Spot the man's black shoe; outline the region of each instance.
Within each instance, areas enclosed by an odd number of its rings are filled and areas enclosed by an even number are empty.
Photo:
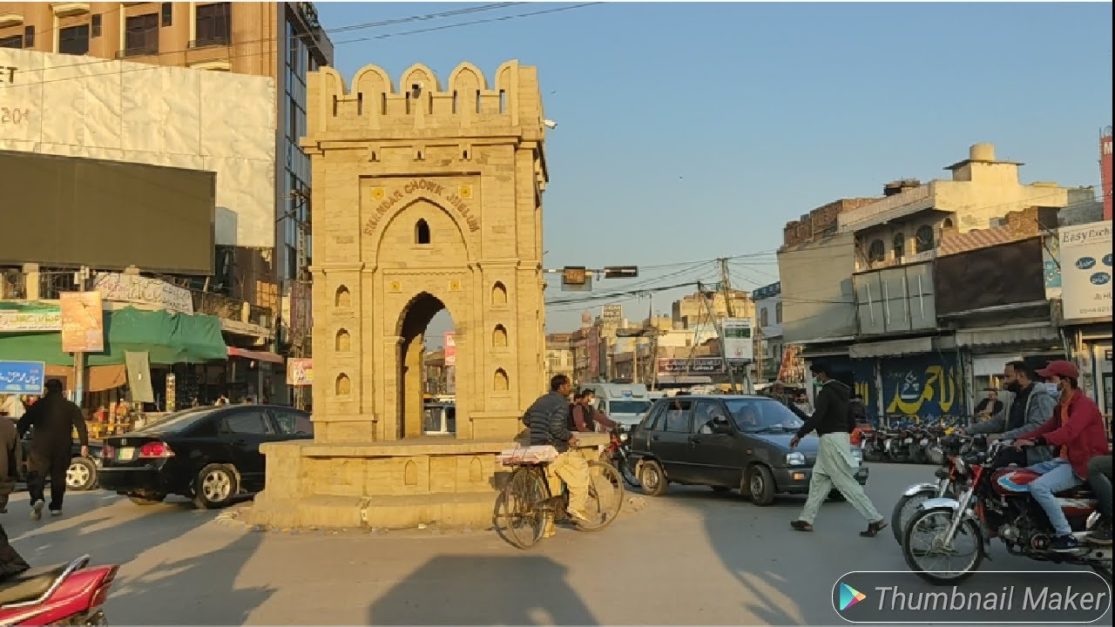
[[[1056,536],[1051,543],[1051,550],[1058,552],[1071,552],[1080,547],[1078,540],[1072,535]]]

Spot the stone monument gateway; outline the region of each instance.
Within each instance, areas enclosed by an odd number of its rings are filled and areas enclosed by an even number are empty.
[[[258,522],[285,526],[400,527],[426,522],[473,524],[490,519],[498,451],[511,446],[525,408],[545,390],[541,199],[547,182],[542,105],[536,69],[511,60],[498,68],[491,86],[477,67],[462,62],[444,83],[426,66],[412,65],[395,84],[384,70],[368,65],[357,72],[347,92],[339,72],[327,67],[308,75],[308,128],[301,144],[311,158],[313,178],[313,277],[314,441],[266,445],[267,483],[252,512]],[[426,325],[445,308],[456,325],[456,436],[423,437],[423,354]]]

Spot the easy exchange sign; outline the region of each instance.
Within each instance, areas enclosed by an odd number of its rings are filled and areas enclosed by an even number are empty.
[[[0,393],[7,394],[19,394],[42,395],[44,391],[45,375],[45,362],[11,361],[0,361]]]
[[[1109,220],[1077,226],[1061,228],[1059,232],[1062,288],[1063,316],[1065,320],[1078,320],[1110,317],[1112,313],[1112,224]]]

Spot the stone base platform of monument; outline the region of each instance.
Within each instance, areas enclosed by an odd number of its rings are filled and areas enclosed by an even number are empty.
[[[324,444],[311,441],[272,443],[261,446],[266,458],[266,485],[246,514],[246,523],[273,528],[404,529],[426,524],[442,527],[483,529],[491,526],[495,497],[513,468],[500,464],[499,452],[525,444],[521,441],[460,440],[430,437],[363,444]],[[589,459],[598,459],[600,447],[609,443],[607,434],[578,433],[580,453]]]

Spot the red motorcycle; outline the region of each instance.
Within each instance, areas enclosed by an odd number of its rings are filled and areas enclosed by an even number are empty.
[[[0,625],[24,625],[28,626],[65,625],[97,626],[108,624],[102,609],[119,567],[114,565],[87,567],[90,558],[86,555],[74,560],[68,564],[49,568],[32,569],[11,577],[0,583]]]
[[[604,449],[600,457],[601,461],[610,464],[618,470],[626,483],[631,487],[639,487],[640,483],[634,471],[634,462],[630,456],[629,434],[622,425],[618,425],[609,432],[610,442]]]
[[[1070,552],[1055,552],[1050,549],[1053,531],[1045,513],[1030,495],[1027,485],[1040,475],[1024,468],[1012,467],[1003,468],[994,460],[1009,444],[997,440],[986,453],[953,458],[953,467],[962,482],[958,498],[932,498],[925,500],[907,523],[904,531],[903,553],[908,566],[922,578],[936,584],[954,584],[966,578],[978,569],[983,558],[988,556],[986,548],[992,538],[999,538],[1011,553],[1036,560],[1086,565],[1110,579],[1112,554],[1110,547],[1091,546],[1085,540],[1086,533],[1100,520],[1096,500],[1088,487],[1084,485],[1057,494],[1058,501],[1081,545]]]

